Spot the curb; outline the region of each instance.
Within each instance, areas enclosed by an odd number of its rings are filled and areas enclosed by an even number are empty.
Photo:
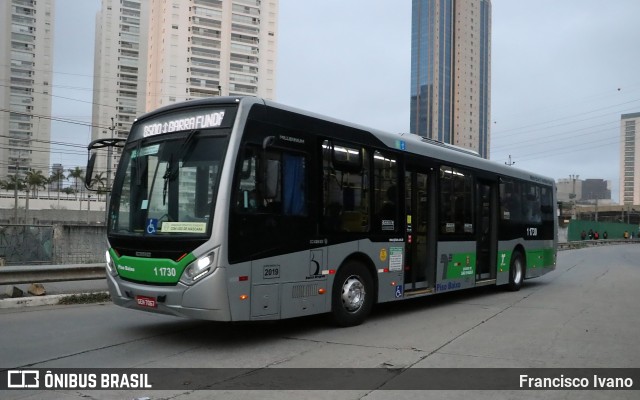
[[[16,308],[37,306],[58,305],[61,300],[70,296],[104,294],[108,294],[107,290],[98,292],[76,293],[38,296],[0,299],[0,309],[7,309]]]

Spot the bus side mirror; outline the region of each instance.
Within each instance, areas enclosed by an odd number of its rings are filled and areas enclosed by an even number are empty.
[[[97,153],[93,152],[90,157],[87,164],[85,178],[85,187],[88,189],[92,188],[91,187],[91,182],[93,174],[93,170],[94,170]]]

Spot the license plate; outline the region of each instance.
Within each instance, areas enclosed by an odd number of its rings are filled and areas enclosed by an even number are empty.
[[[144,296],[136,296],[136,301],[138,305],[142,307],[153,308],[157,308],[157,303],[156,298]]]

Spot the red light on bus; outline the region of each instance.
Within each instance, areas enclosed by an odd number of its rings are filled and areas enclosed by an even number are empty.
[[[326,293],[326,290],[323,288],[321,288],[317,291],[319,292],[317,293],[321,295]]]
[[[245,294],[241,295],[240,296],[240,300],[244,300],[248,299],[249,296]]]
[[[249,277],[247,276],[240,276],[239,279],[239,281],[248,281]]]
[[[398,284],[394,281],[392,281],[391,284],[391,286],[395,286]]]

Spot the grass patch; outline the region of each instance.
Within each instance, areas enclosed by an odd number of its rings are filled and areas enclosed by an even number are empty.
[[[60,299],[58,304],[65,305],[81,304],[85,304],[107,302],[111,301],[110,295],[106,292],[97,292],[95,293],[87,293],[77,294],[66,296]]]

